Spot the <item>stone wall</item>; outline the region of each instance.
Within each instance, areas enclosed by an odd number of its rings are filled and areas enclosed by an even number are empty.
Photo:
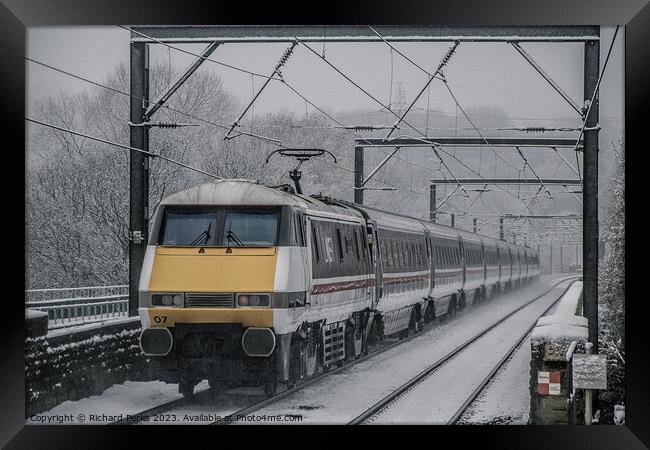
[[[148,371],[148,360],[141,352],[139,346],[140,324],[139,320],[129,320],[111,325],[106,325],[81,331],[58,334],[25,339],[25,359],[26,417],[46,411],[67,400],[73,401],[86,397],[99,394],[111,386],[128,380],[141,381],[150,379]]]

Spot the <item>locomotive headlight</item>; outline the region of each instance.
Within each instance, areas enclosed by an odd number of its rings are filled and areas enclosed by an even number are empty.
[[[183,294],[178,294],[170,293],[168,294],[153,294],[151,297],[151,304],[154,306],[169,306],[182,307],[184,298],[183,299]]]
[[[246,306],[255,307],[266,307],[270,306],[270,294],[239,294],[237,297],[237,306],[242,307],[248,307]]]

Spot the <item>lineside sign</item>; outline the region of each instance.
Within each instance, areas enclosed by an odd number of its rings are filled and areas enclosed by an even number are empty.
[[[560,395],[561,389],[561,373],[558,371],[539,371],[538,374],[538,395]]]
[[[606,355],[600,354],[574,354],[572,363],[573,367],[573,386],[577,389],[596,389],[607,390],[607,359]]]

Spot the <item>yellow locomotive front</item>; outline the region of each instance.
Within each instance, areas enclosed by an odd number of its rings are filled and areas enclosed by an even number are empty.
[[[236,385],[261,385],[269,393],[273,393],[277,381],[285,378],[282,368],[287,365],[288,352],[282,344],[298,325],[296,312],[304,306],[307,288],[304,231],[300,209],[293,196],[249,182],[230,180],[198,186],[165,199],[157,209],[142,271],[140,286],[140,314],[143,330],[140,340],[142,351],[157,361],[159,379],[179,383],[179,390],[185,395],[191,394],[195,385],[205,378],[215,390]]]

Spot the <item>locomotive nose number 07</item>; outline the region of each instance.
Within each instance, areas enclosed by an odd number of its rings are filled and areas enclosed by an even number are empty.
[[[166,323],[167,319],[167,316],[159,316],[157,315],[153,317],[154,322],[157,323]]]

